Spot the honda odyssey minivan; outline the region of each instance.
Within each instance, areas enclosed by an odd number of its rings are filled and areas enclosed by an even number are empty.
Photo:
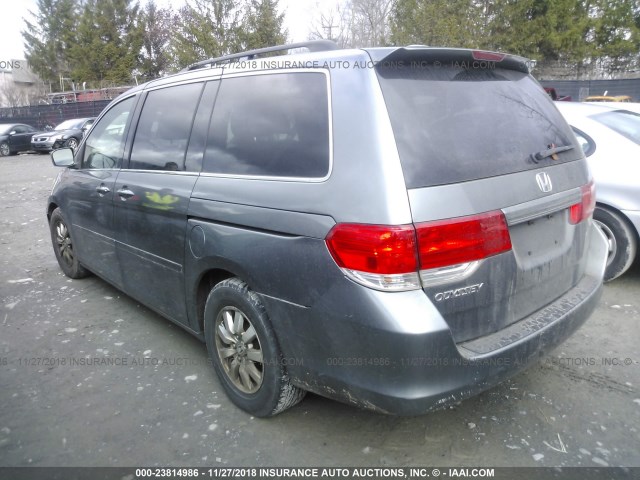
[[[54,250],[64,274],[76,279],[94,273],[206,342],[215,371],[232,402],[253,415],[270,417],[298,403],[307,391],[378,412],[413,416],[446,406],[487,389],[523,369],[566,339],[591,315],[599,299],[607,253],[606,240],[592,222],[594,186],[580,145],[547,94],[530,75],[526,59],[490,52],[422,46],[341,50],[328,40],[246,52],[196,63],[178,74],[146,83],[121,95],[106,108],[75,151],[64,148],[51,154],[55,165],[67,167],[58,174],[47,208]]]

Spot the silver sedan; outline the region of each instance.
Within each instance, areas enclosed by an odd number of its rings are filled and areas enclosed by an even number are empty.
[[[556,105],[572,127],[587,157],[589,165],[595,180],[597,205],[593,218],[603,230],[609,241],[609,256],[604,280],[612,280],[623,274],[632,264],[636,256],[640,233],[640,151],[640,114],[625,109],[629,104],[621,104],[614,107],[584,103],[556,102]]]

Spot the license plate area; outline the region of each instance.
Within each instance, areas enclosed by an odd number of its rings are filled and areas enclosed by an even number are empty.
[[[569,222],[567,209],[547,214],[518,224],[510,227],[510,233],[515,257],[520,268],[526,271],[544,264],[561,260],[563,256],[567,255],[572,245],[572,233],[574,228]]]

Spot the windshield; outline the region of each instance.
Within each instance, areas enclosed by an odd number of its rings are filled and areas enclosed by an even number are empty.
[[[81,129],[83,124],[85,120],[83,119],[70,119],[72,120],[67,120],[55,127],[55,130],[58,131],[76,129]]]
[[[640,145],[640,115],[632,112],[624,111],[612,111],[593,115],[591,118],[602,124],[603,124],[637,144]]]
[[[539,168],[551,162],[555,164],[582,158],[581,148],[561,149],[557,147],[572,146],[575,141],[572,132],[543,89],[528,74],[501,68],[469,68],[465,65],[442,65],[438,64],[411,68],[378,67],[378,74],[389,113],[408,189],[455,183]],[[557,149],[557,155],[544,153]],[[538,161],[530,160],[540,157]]]

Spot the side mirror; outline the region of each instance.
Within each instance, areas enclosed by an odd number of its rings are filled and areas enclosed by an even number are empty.
[[[51,157],[53,165],[59,167],[69,167],[74,165],[74,151],[70,148],[66,147],[54,151],[51,153]]]
[[[11,130],[13,131],[9,132],[10,137],[11,135],[15,135],[16,133],[16,131],[15,130]]]

